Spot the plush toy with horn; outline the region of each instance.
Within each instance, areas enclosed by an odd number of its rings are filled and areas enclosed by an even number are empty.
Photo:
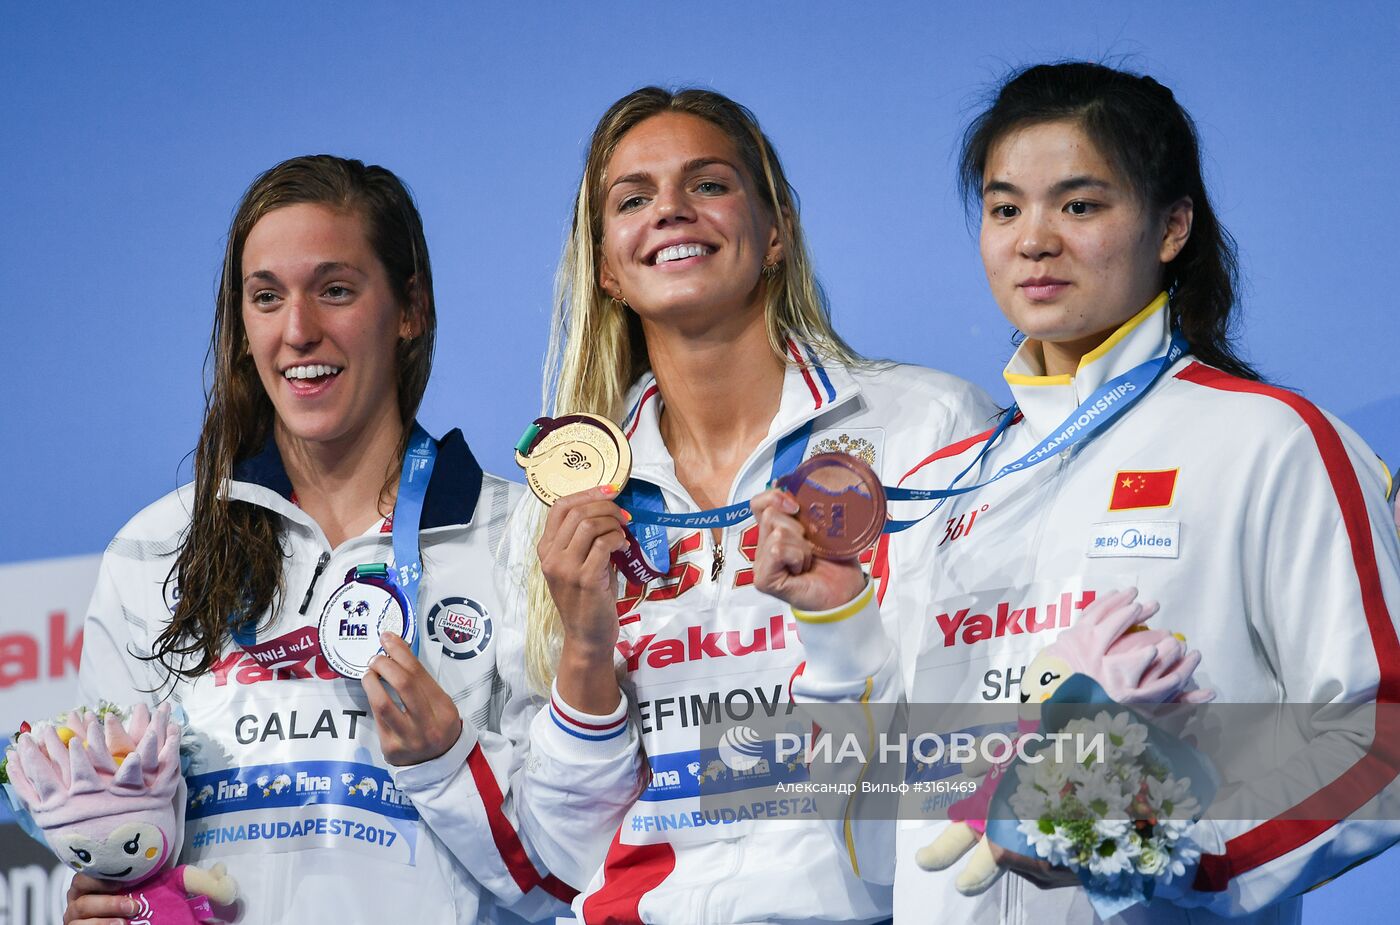
[[[6,766],[12,788],[59,859],[79,873],[125,885],[138,910],[131,921],[153,925],[181,925],[218,921],[210,902],[229,907],[237,898],[236,885],[219,865],[208,871],[192,866],[174,866],[183,830],[185,786],[180,763],[180,726],[170,721],[168,704],[160,706],[154,715],[143,705],[136,706],[127,725],[116,712],[99,715],[86,710],[73,711],[62,724],[47,723],[20,735],[8,752]]]

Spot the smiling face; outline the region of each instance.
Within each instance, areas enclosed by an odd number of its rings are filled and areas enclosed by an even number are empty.
[[[1018,717],[1022,723],[1038,722],[1040,718],[1040,706],[1052,697],[1062,684],[1074,673],[1074,669],[1068,661],[1051,650],[1042,650],[1026,667],[1021,679],[1019,698],[1020,702]]]
[[[92,824],[75,826],[46,834],[51,846],[61,860],[74,870],[98,879],[134,883],[144,879],[163,864],[169,853],[169,844],[159,825],[148,821],[125,822],[109,830],[110,821],[98,819]],[[173,813],[169,820],[173,825]]]
[[[1179,254],[1191,231],[1191,202],[1187,198],[1163,210],[1149,208],[1074,120],[1031,124],[1008,133],[990,148],[984,176],[980,248],[990,287],[1001,310],[1020,331],[1044,347],[1047,373],[1073,372],[1080,357],[1101,343],[1118,327],[1141,310],[1163,289],[1164,266]]]
[[[735,143],[714,123],[686,113],[664,113],[642,120],[621,139],[606,166],[599,283],[614,298],[624,298],[645,322],[699,317],[711,325],[726,313],[762,312],[761,267],[783,259],[777,222],[744,169]]]
[[[270,211],[253,226],[242,249],[242,319],[257,372],[275,410],[279,435],[309,444],[350,445],[376,427],[400,427],[394,350],[399,339],[412,334],[410,322],[366,236],[361,216],[318,204],[296,204]]]

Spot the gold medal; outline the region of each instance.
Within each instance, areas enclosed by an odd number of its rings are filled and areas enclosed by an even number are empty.
[[[559,498],[584,490],[610,484],[624,484],[630,474],[631,456],[629,444],[620,429],[610,420],[593,414],[579,413],[554,418],[540,417],[528,428],[516,447],[516,462],[524,470],[527,485],[544,504],[551,505]]]

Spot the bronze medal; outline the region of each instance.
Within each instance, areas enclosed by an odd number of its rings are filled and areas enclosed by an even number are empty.
[[[527,485],[544,504],[551,505],[561,497],[608,484],[624,484],[631,469],[630,447],[621,430],[611,420],[592,414],[580,413],[553,418],[538,418],[516,446],[516,462],[524,470]]]
[[[816,454],[801,464],[795,471],[779,480],[779,486],[794,496],[800,508],[797,516],[817,556],[829,559],[848,559],[856,557],[879,537],[886,520],[886,499],[878,476],[861,459],[842,453]]]

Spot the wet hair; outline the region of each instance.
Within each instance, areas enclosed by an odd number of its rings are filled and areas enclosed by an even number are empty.
[[[1262,378],[1238,353],[1232,341],[1232,319],[1238,286],[1238,263],[1235,241],[1219,220],[1207,194],[1202,175],[1199,139],[1192,119],[1167,88],[1152,78],[1085,61],[1036,65],[1012,74],[998,89],[992,102],[968,127],[963,138],[959,167],[959,186],[969,208],[981,203],[986,163],[993,146],[1013,132],[1032,125],[1068,120],[1077,124],[1147,206],[1161,210],[1186,197],[1194,204],[1190,236],[1180,253],[1164,267],[1163,287],[1169,292],[1172,320],[1181,329],[1198,359],[1234,375],[1253,380]]]
[[[340,157],[317,155],[288,159],[259,176],[246,191],[231,223],[219,286],[207,363],[212,364],[212,383],[206,394],[205,418],[195,453],[195,478],[192,523],[166,584],[176,582],[179,592],[172,619],[156,639],[151,657],[175,674],[192,679],[208,671],[222,651],[231,617],[250,629],[260,616],[271,612],[282,589],[282,550],[278,515],[260,506],[224,497],[223,486],[232,476],[236,464],[261,452],[272,433],[275,413],[249,352],[242,311],[244,245],[255,224],[270,212],[295,204],[319,204],[358,218],[402,309],[412,317],[414,336],[398,340],[396,351],[397,398],[403,424],[413,421],[430,375],[436,327],[431,271],[421,218],[407,187],[388,169]],[[400,456],[410,431],[406,426]]]

